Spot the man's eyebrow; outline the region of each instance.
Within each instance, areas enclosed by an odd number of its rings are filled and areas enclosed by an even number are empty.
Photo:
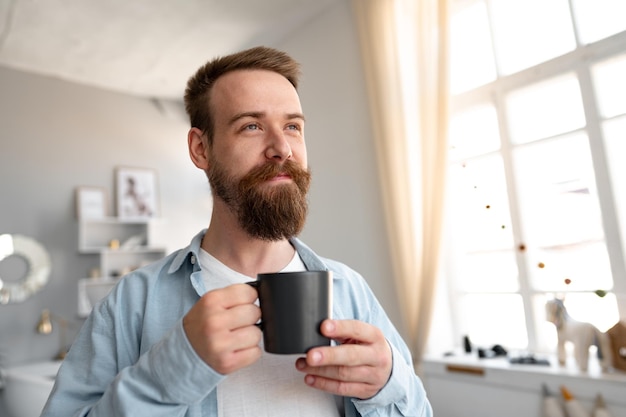
[[[287,113],[287,118],[290,119],[301,119],[302,121],[306,121],[305,116],[301,113],[289,113],[288,115]]]
[[[231,117],[228,124],[231,125],[236,122],[240,119],[248,117],[255,118],[259,118],[263,117],[265,113],[261,112],[256,112],[252,111],[250,112],[244,112],[238,113]]]
[[[231,125],[243,118],[249,117],[252,118],[259,119],[265,116],[264,112],[249,111],[251,112],[244,112],[238,113],[231,117],[228,124]],[[300,119],[305,122],[305,116],[301,113],[289,113],[285,115],[288,120],[296,119]]]

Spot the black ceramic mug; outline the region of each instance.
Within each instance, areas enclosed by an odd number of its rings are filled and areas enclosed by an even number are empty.
[[[313,347],[330,345],[330,339],[323,336],[320,331],[321,323],[326,319],[331,318],[332,304],[332,271],[300,271],[298,272],[286,272],[258,274],[257,281],[247,283],[257,288],[262,316],[260,326],[263,332],[264,348],[266,352],[280,354],[288,354],[305,353]]]

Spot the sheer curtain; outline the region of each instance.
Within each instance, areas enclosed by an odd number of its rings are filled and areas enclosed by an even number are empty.
[[[424,353],[431,321],[435,288],[439,272],[446,165],[448,108],[447,43],[448,19],[447,0],[353,0],[352,5],[358,29],[369,99],[371,121],[375,139],[378,165],[395,283],[410,347],[416,363],[420,363]]]

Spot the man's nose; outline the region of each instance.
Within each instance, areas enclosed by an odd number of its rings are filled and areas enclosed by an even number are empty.
[[[283,131],[279,129],[274,129],[269,132],[268,139],[268,145],[266,151],[266,158],[275,160],[282,161],[289,159],[292,155],[292,150],[290,145]]]

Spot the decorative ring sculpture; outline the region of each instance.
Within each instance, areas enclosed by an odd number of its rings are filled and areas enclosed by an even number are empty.
[[[0,275],[0,304],[4,304],[22,302],[43,288],[48,281],[51,269],[51,263],[49,254],[43,246],[35,240],[29,237],[21,235],[2,234],[0,237],[0,262],[13,255],[21,257],[26,261],[27,266],[27,270],[24,276],[20,279],[4,282]]]

